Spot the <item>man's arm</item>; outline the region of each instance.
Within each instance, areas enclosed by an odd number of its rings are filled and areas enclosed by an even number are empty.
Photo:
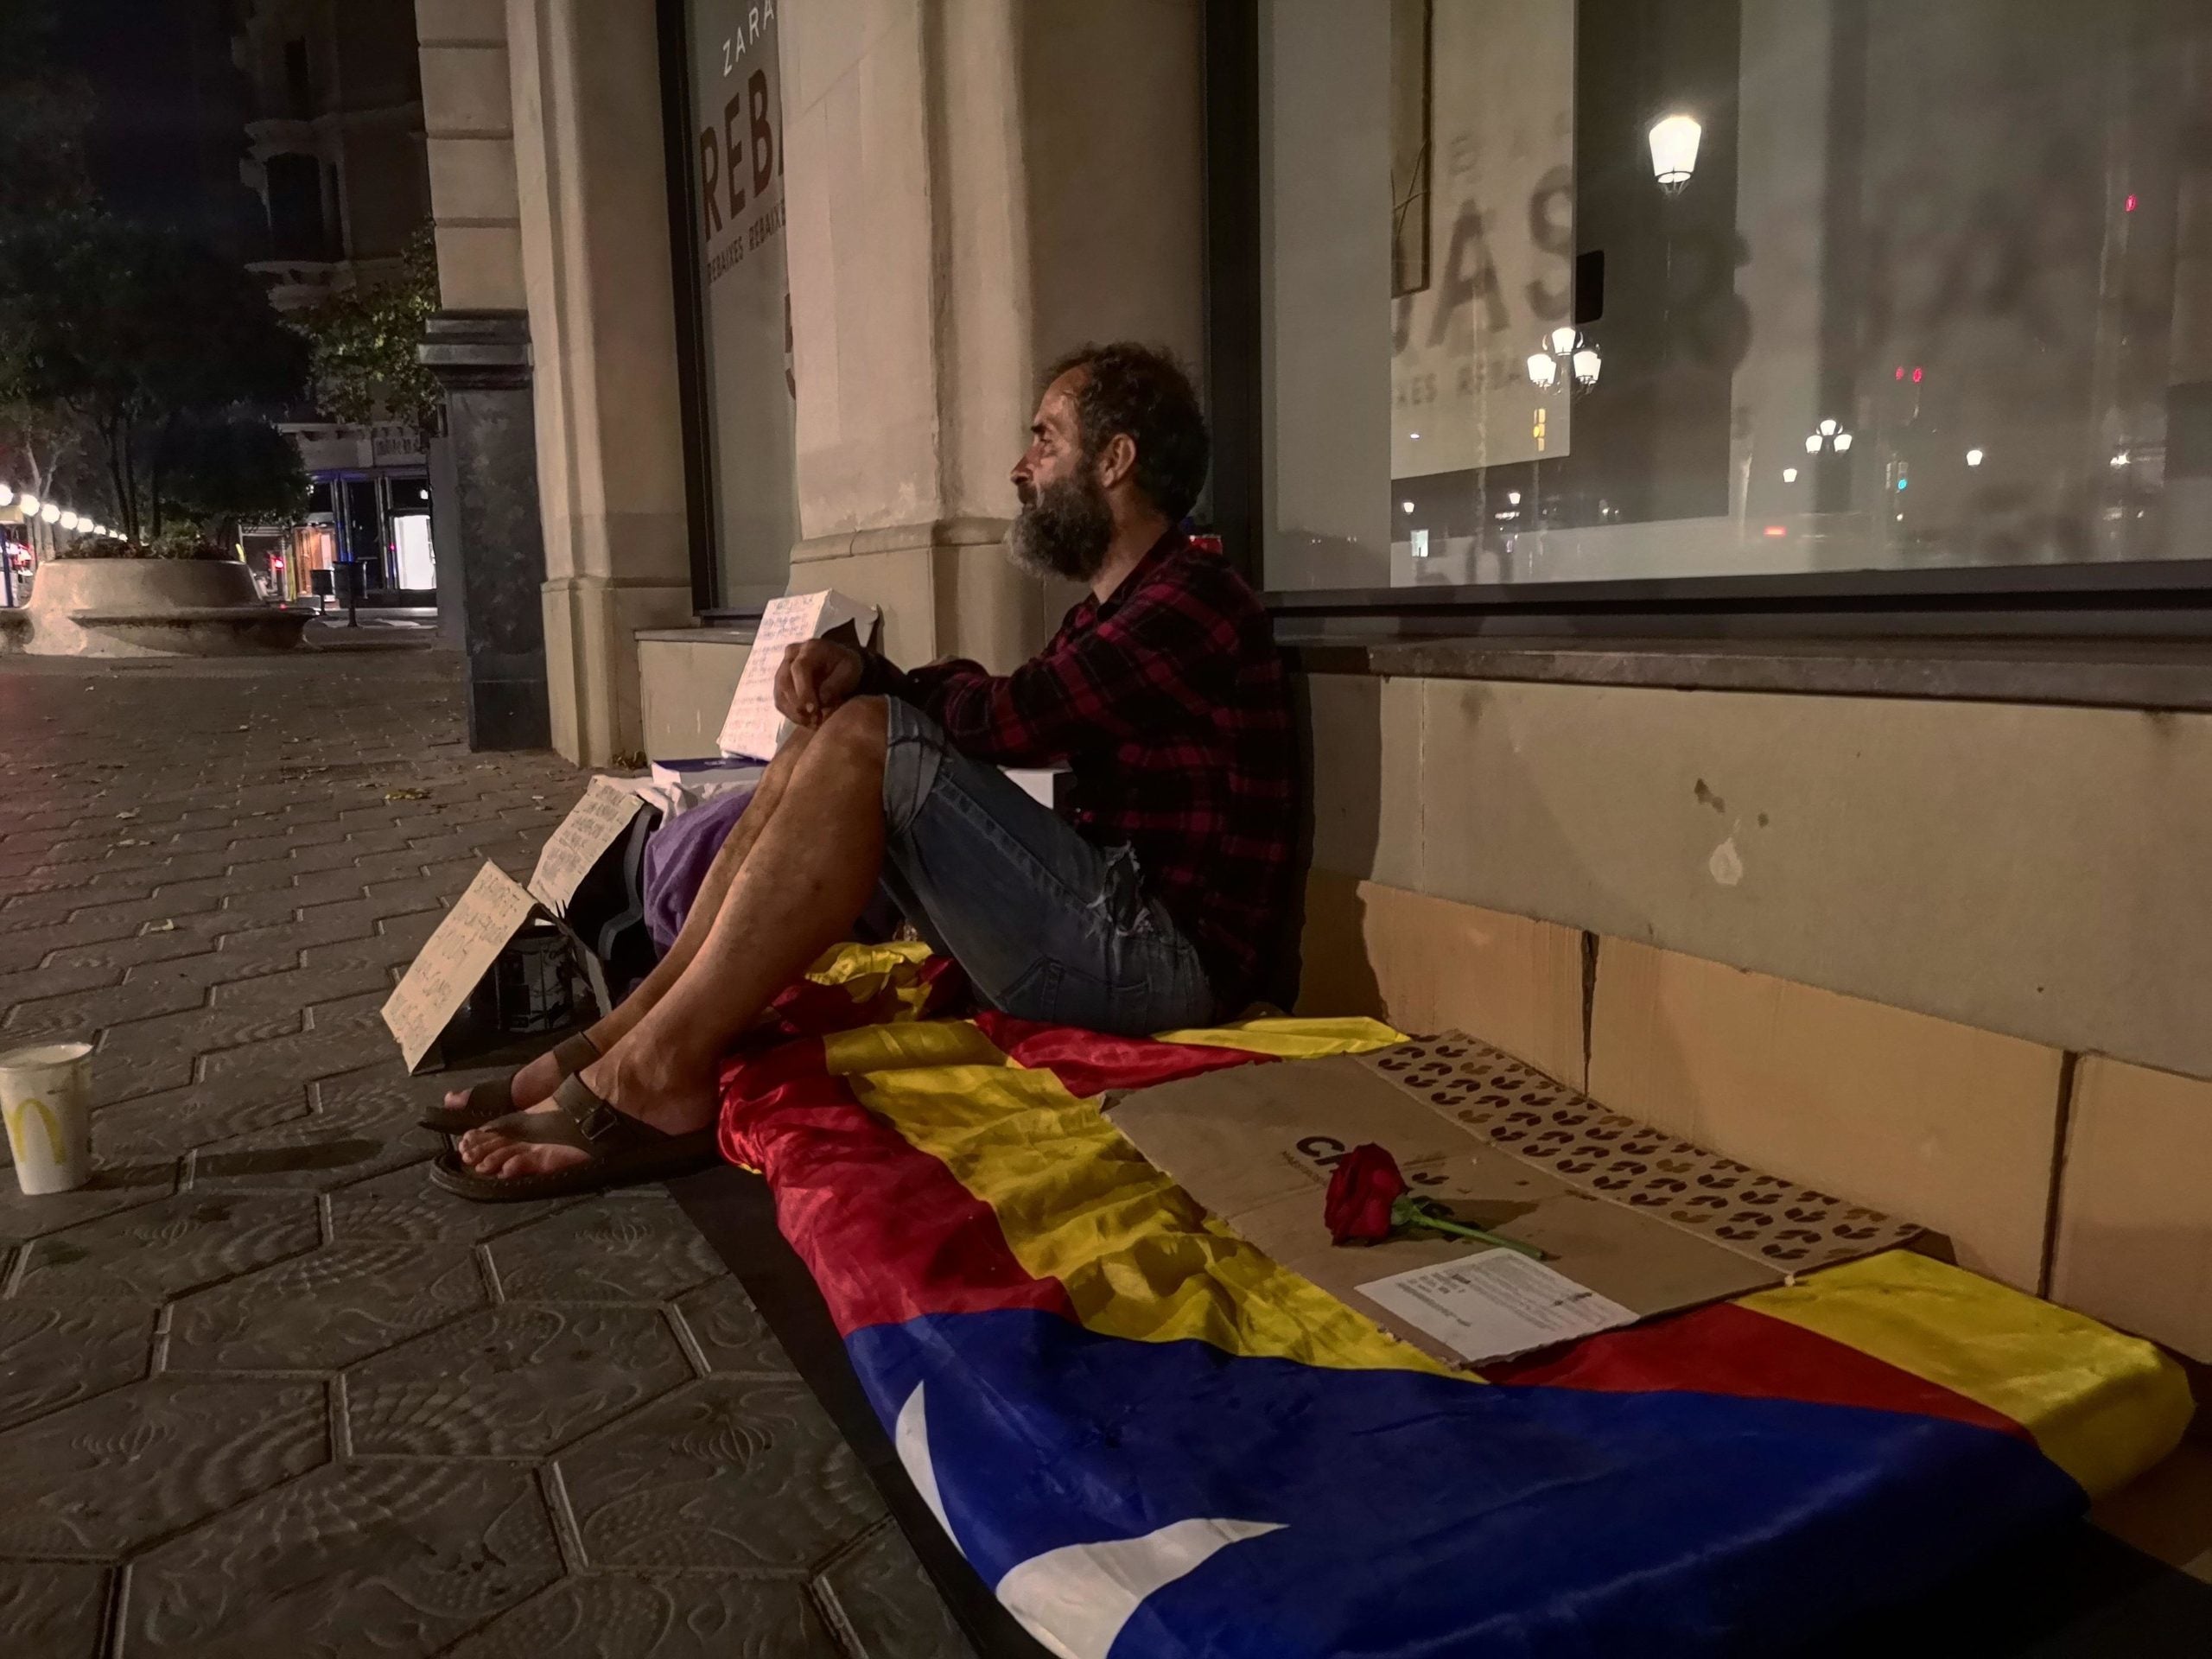
[[[992,675],[974,662],[951,661],[902,674],[880,658],[872,658],[860,691],[899,696],[933,715],[962,752],[1002,765],[1041,765],[1061,761],[1106,742],[1160,734],[1205,719],[1229,690],[1239,651],[1234,620],[1192,602],[1189,594],[1172,588],[1157,598],[1140,598],[1104,621],[1078,633],[1063,633],[1039,656],[1008,675]]]

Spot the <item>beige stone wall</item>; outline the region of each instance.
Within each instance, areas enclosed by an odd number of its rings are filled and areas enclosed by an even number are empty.
[[[1040,644],[1073,595],[1013,571],[997,546],[1015,504],[1007,474],[1022,449],[1040,365],[1081,340],[1135,334],[1170,344],[1196,363],[1203,322],[1198,10],[1194,0],[1134,0],[1128,6],[1042,8],[1002,0],[926,7],[890,0],[821,0],[784,18],[785,103],[802,542],[794,551],[793,590],[830,585],[885,607],[887,650],[908,664],[955,652],[1008,668]]]
[[[532,341],[540,497],[547,570],[543,602],[555,746],[571,759],[598,765],[643,747],[636,631],[686,624],[692,613],[656,32],[651,7],[599,5],[591,0],[511,0],[506,10],[524,276]]]
[[[421,59],[425,132],[442,306],[448,309],[520,310],[525,306],[506,39],[506,11],[499,0],[416,0],[416,32]]]
[[[1375,1012],[1410,1029],[1466,1028],[1660,1128],[1942,1230],[1967,1264],[2212,1361],[2212,880],[2198,830],[2212,804],[2212,718],[2113,709],[1319,676],[1308,681],[1317,792],[1302,1008]]]

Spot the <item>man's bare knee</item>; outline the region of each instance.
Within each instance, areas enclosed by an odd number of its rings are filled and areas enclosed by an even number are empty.
[[[847,755],[869,761],[880,768],[887,747],[887,710],[885,698],[879,696],[851,698],[832,712],[816,732],[814,741],[816,747],[829,746]]]

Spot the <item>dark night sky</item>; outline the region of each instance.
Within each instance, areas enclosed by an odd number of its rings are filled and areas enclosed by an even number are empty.
[[[110,209],[125,217],[188,229],[241,259],[257,256],[255,238],[263,223],[258,204],[238,179],[238,162],[245,148],[247,87],[230,60],[229,34],[233,0],[60,0],[59,66],[80,74],[92,85],[99,101],[89,153],[97,186]]]

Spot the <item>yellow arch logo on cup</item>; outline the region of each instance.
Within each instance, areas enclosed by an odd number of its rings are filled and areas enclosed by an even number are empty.
[[[31,1096],[18,1103],[7,1112],[7,1130],[19,1159],[29,1151],[25,1126],[35,1113],[37,1123],[42,1128],[47,1141],[47,1156],[50,1162],[60,1164],[64,1159],[60,1125],[51,1108],[41,1099]]]

